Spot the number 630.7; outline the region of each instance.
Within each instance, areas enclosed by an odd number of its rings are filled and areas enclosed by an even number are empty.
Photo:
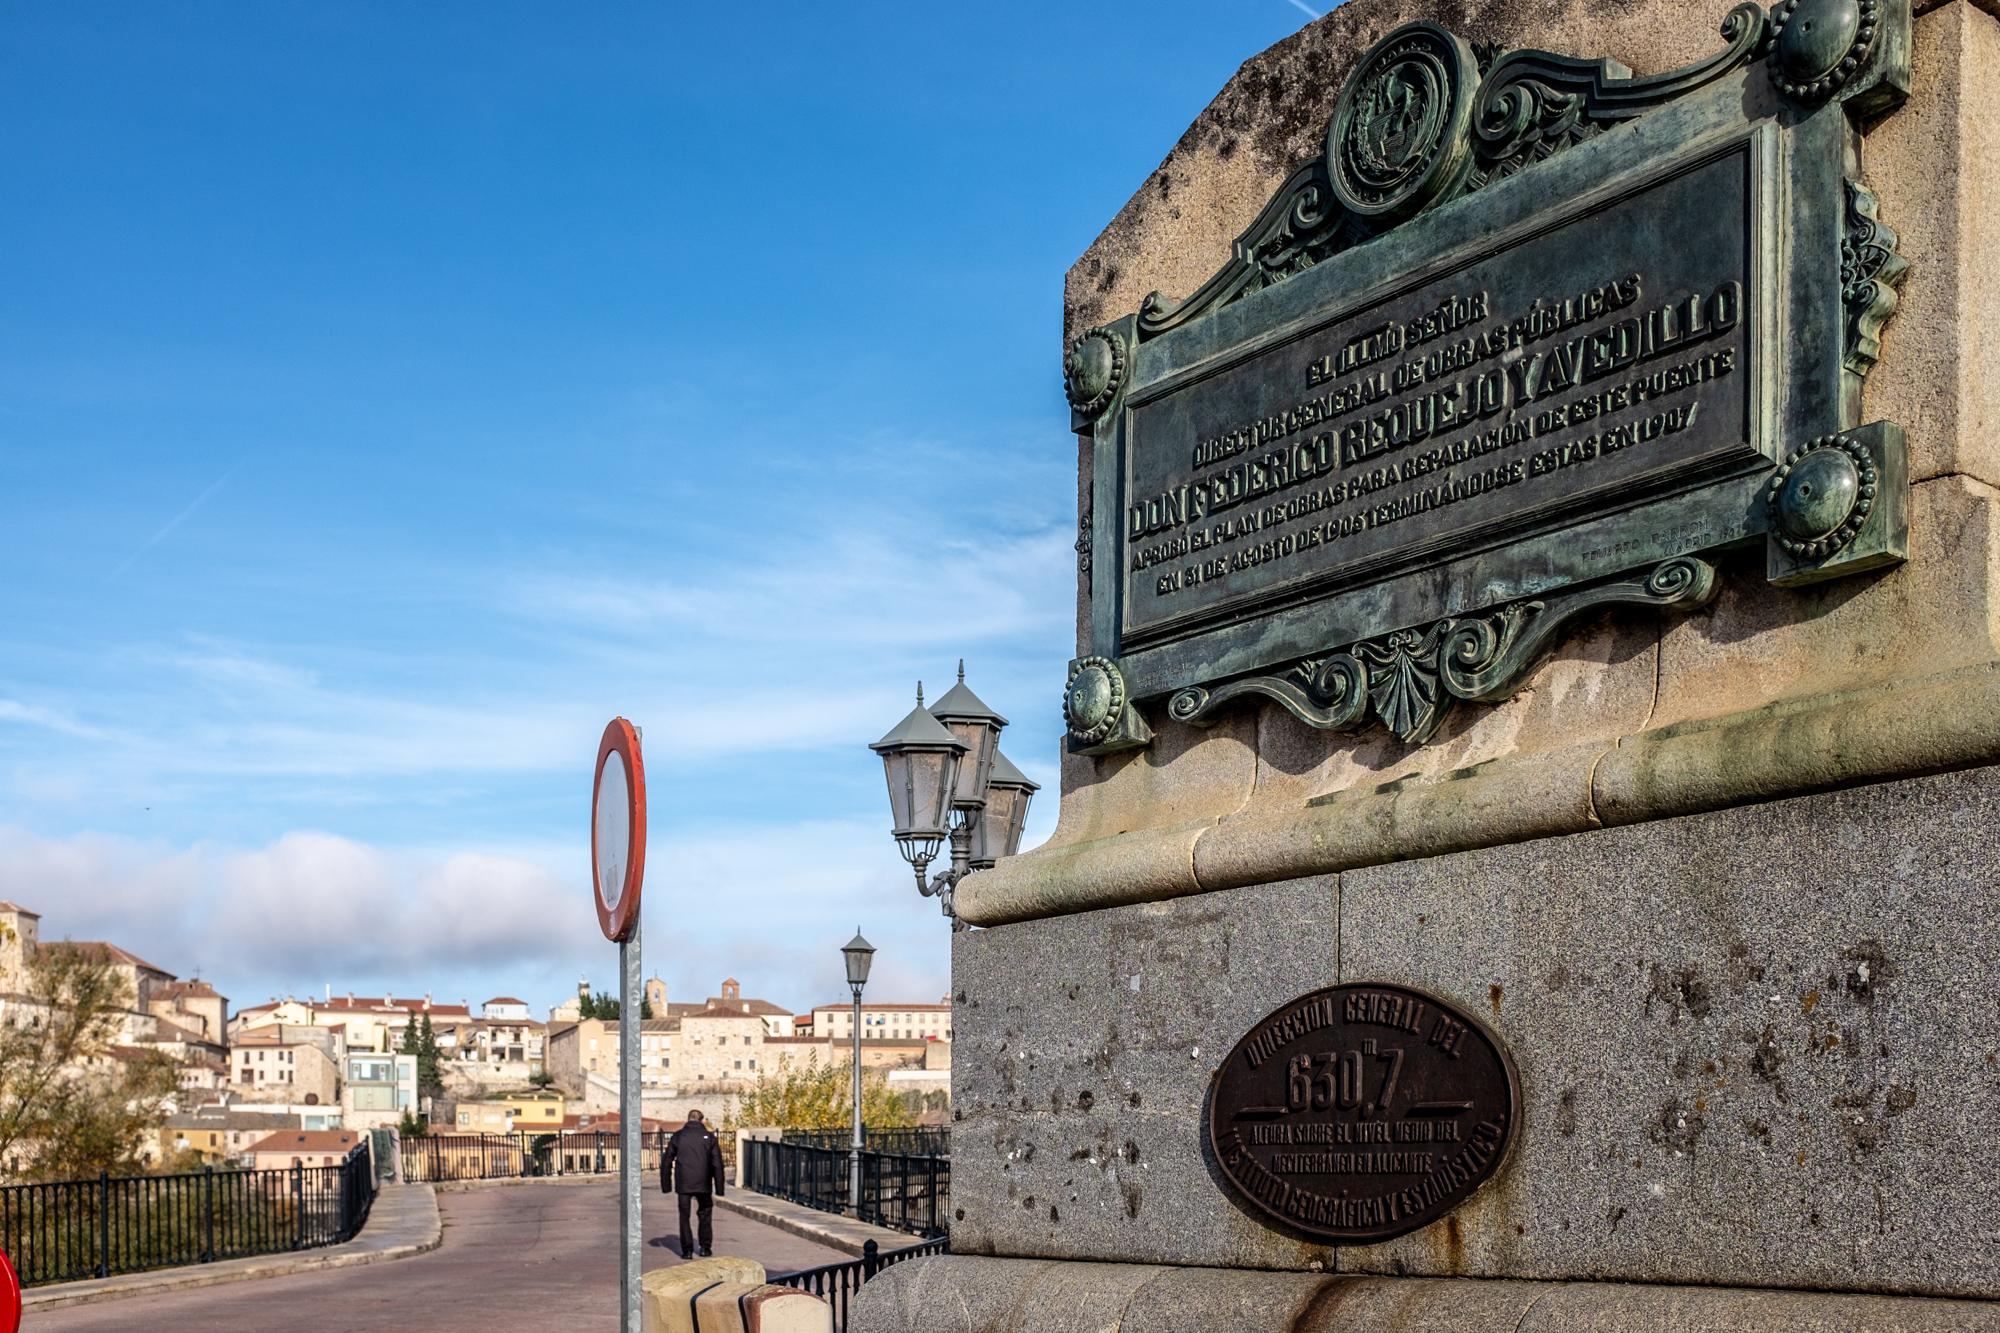
[[[1287,1073],[1287,1109],[1293,1111],[1338,1109],[1347,1110],[1359,1106],[1364,1119],[1386,1110],[1394,1095],[1403,1054],[1400,1047],[1377,1053],[1372,1042],[1367,1042],[1367,1049],[1294,1056],[1289,1063]],[[1364,1084],[1371,1063],[1381,1067],[1382,1080],[1373,1097],[1364,1101]]]

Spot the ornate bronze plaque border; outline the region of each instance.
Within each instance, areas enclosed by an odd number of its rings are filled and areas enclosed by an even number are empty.
[[[1767,550],[1767,577],[1785,586],[1852,574],[1905,559],[1907,478],[1902,433],[1891,423],[1860,424],[1860,391],[1907,265],[1858,175],[1859,124],[1898,106],[1909,90],[1909,0],[1783,0],[1768,13],[1752,2],[1729,11],[1718,54],[1679,71],[1637,79],[1616,62],[1476,45],[1427,22],[1393,30],[1353,68],[1326,131],[1326,151],[1292,173],[1210,279],[1181,301],[1153,294],[1138,312],[1080,336],[1064,361],[1074,428],[1093,437],[1094,489],[1079,538],[1079,565],[1090,573],[1091,651],[1072,664],[1064,702],[1072,751],[1098,755],[1151,742],[1143,706],[1164,699],[1172,719],[1204,726],[1234,700],[1271,699],[1314,727],[1349,730],[1379,723],[1412,745],[1430,738],[1456,701],[1493,701],[1513,692],[1567,623],[1606,605],[1690,608],[1714,595],[1716,556],[1756,542]],[[1783,261],[1769,298],[1780,309],[1782,334],[1753,350],[1751,372],[1772,382],[1760,462],[1609,514],[1580,514],[1281,604],[1127,644],[1121,600],[1124,458],[1133,400],[1318,316],[1347,293],[1371,290],[1609,182],[1660,169],[1662,145],[1731,137],[1777,136],[1760,166],[1779,205],[1750,224],[1783,234]]]

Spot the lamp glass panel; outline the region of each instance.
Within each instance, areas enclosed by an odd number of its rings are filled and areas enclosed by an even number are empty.
[[[916,796],[913,814],[923,828],[945,829],[955,783],[961,764],[960,752],[937,750],[914,755]]]
[[[990,866],[1005,853],[1005,839],[1012,820],[1012,811],[1021,794],[1018,789],[1008,786],[988,787],[986,807],[973,825],[969,859],[976,865]]]
[[[953,720],[946,724],[953,736],[966,745],[967,749],[957,775],[953,804],[962,807],[975,807],[983,804],[998,747],[999,728],[989,722],[974,720]]]
[[[883,756],[892,811],[893,826],[898,832],[911,827],[913,805],[910,768],[913,757],[906,753],[887,753]]]
[[[1009,788],[1014,798],[1010,809],[1002,856],[1014,856],[1018,851],[1023,837],[1028,810],[1033,794],[1032,790],[1021,788]]]

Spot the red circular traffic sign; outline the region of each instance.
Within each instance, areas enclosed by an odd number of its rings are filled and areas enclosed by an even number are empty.
[[[18,1333],[22,1312],[21,1288],[18,1277],[4,1251],[0,1251],[0,1333]]]
[[[639,735],[631,723],[620,717],[607,724],[598,752],[593,791],[592,828],[592,874],[598,919],[606,938],[619,943],[629,938],[638,920],[646,842],[646,807],[644,774]]]

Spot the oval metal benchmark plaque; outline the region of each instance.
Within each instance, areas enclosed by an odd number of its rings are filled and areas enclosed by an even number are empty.
[[[1431,994],[1393,983],[1349,983],[1302,995],[1261,1020],[1236,1044],[1214,1076],[1208,1131],[1222,1174],[1251,1205],[1296,1231],[1339,1244],[1383,1241],[1437,1221],[1478,1189],[1502,1164],[1513,1136],[1518,1092],[1512,1062],[1498,1040],[1478,1019]]]

